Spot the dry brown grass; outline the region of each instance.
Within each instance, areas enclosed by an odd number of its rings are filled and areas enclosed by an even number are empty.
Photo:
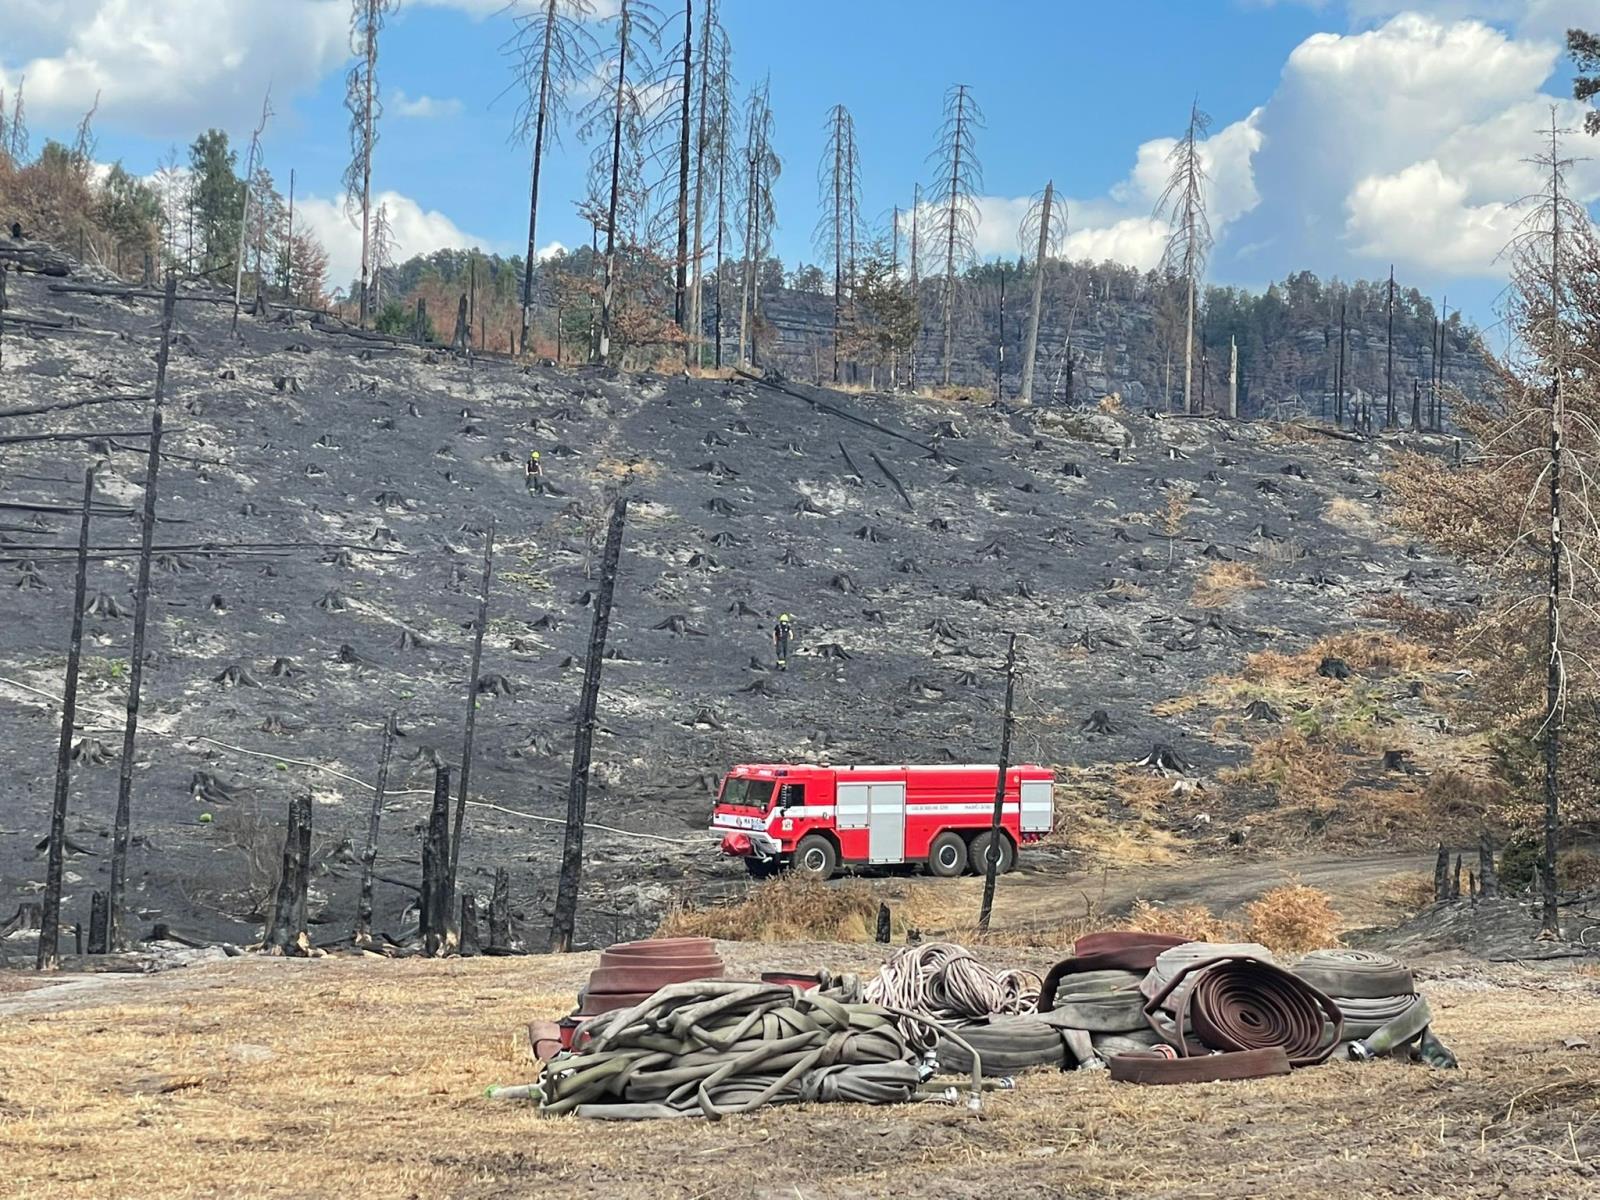
[[[1573,848],[1558,854],[1556,874],[1562,888],[1575,891],[1587,891],[1600,888],[1600,855],[1589,849]]]
[[[1205,608],[1222,607],[1236,599],[1242,592],[1267,586],[1251,565],[1238,562],[1214,562],[1198,575],[1191,598],[1197,606]]]
[[[1172,907],[1160,906],[1141,899],[1136,901],[1122,927],[1140,931],[1181,937],[1191,941],[1222,942],[1238,941],[1242,934],[1240,924],[1219,917],[1203,905],[1193,904]]]
[[[1321,662],[1328,657],[1343,659],[1354,673],[1368,675],[1434,669],[1438,667],[1438,652],[1432,647],[1408,640],[1385,631],[1348,631],[1324,637],[1301,652],[1288,654],[1273,650],[1259,651],[1248,656],[1242,674],[1246,679],[1257,682],[1283,681],[1325,683],[1315,674]]]
[[[1371,509],[1367,506],[1343,496],[1335,496],[1325,505],[1322,516],[1327,523],[1350,532],[1370,535],[1377,529],[1378,523]]]
[[[870,887],[855,879],[829,885],[787,874],[753,886],[737,900],[692,907],[680,905],[669,910],[656,930],[656,937],[700,936],[724,940],[767,942],[818,941],[856,942],[873,940],[880,900]],[[902,905],[897,915],[903,933],[906,915]]]
[[[1250,938],[1281,954],[1294,954],[1334,945],[1341,922],[1340,914],[1332,907],[1329,895],[1320,890],[1294,881],[1267,891],[1246,906],[1247,931]]]
[[[1432,903],[1434,894],[1434,880],[1432,874],[1425,872],[1406,872],[1396,874],[1378,882],[1375,886],[1376,893],[1383,902],[1391,905],[1408,916],[1421,910]]]
[[[1404,638],[1437,647],[1447,653],[1452,652],[1463,625],[1462,617],[1448,610],[1419,604],[1398,593],[1388,593],[1372,600],[1362,611],[1362,615],[1395,623]]]
[[[1467,1068],[1459,1081],[1399,1062],[1333,1063],[1280,1078],[1201,1087],[1143,1088],[1111,1082],[1104,1072],[1028,1072],[1014,1090],[987,1095],[982,1120],[941,1104],[877,1108],[832,1103],[768,1109],[753,1117],[602,1125],[570,1117],[539,1119],[527,1106],[484,1099],[486,1086],[527,1080],[531,1069],[519,1032],[527,1020],[564,1014],[594,961],[592,954],[527,958],[390,962],[245,960],[117,981],[55,1013],[9,1012],[0,1017],[0,1137],[6,1194],[38,1200],[101,1200],[105,1197],[426,1197],[651,1200],[662,1197],[741,1197],[779,1179],[785,1196],[935,1195],[961,1200],[1008,1195],[1246,1195],[1272,1200],[1341,1196],[1490,1196],[1510,1177],[1555,1200],[1590,1196],[1600,1137],[1594,1102],[1600,1071],[1593,1056],[1562,1050],[1558,1033],[1600,1029],[1600,981],[1506,969],[1427,984],[1438,1031]],[[870,971],[881,958],[875,950],[812,945],[721,948],[733,973],[746,977],[778,965]],[[989,957],[999,964],[1046,968],[1053,954],[1023,950]],[[242,1046],[264,1046],[274,1057],[251,1063]]]
[[[1120,394],[1113,392],[1102,397],[1098,402],[1097,407],[1100,412],[1108,415],[1119,416],[1124,412],[1124,406]]]

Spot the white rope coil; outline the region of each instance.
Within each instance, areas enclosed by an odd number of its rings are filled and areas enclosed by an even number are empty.
[[[866,1002],[920,1014],[942,1022],[959,1023],[998,1014],[1011,1015],[1036,1012],[1042,981],[1036,973],[1021,969],[995,970],[976,959],[964,946],[936,942],[905,947],[884,964],[863,990]],[[901,1031],[909,1043],[924,1052],[935,1048],[938,1035],[923,1025],[901,1019]]]

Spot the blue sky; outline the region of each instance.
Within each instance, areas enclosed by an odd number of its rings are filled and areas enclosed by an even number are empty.
[[[1515,219],[1504,205],[1523,189],[1535,126],[1571,88],[1559,34],[1570,23],[1600,24],[1595,0],[1344,0],[1129,0],[1123,3],[923,0],[722,0],[741,88],[769,74],[783,174],[775,248],[786,262],[809,259],[826,110],[842,102],[855,114],[867,215],[909,203],[913,182],[925,180],[946,86],[969,83],[988,118],[978,144],[985,174],[978,245],[983,254],[1014,253],[1016,220],[1047,177],[1070,202],[1068,254],[1151,265],[1162,234],[1151,213],[1168,139],[1179,132],[1194,96],[1215,119],[1208,151],[1217,244],[1209,275],[1216,282],[1256,286],[1292,270],[1378,277],[1396,260],[1402,277],[1489,323],[1502,269],[1494,255]],[[99,156],[150,173],[164,151],[214,123],[244,141],[269,80],[277,113],[265,136],[267,163],[282,184],[295,168],[303,213],[343,266],[355,263],[352,232],[338,217],[339,179],[348,155],[343,96],[348,0],[0,0],[0,84],[10,93],[24,72],[36,147],[45,135],[64,138],[100,87]],[[380,73],[387,104],[374,185],[390,196],[402,255],[460,243],[514,251],[525,237],[528,152],[508,139],[517,103],[502,46],[511,29],[501,0],[406,0],[382,37]],[[586,234],[574,215],[589,151],[569,129],[546,168],[539,244],[572,244]],[[1585,201],[1600,199],[1600,167],[1582,165],[1573,178]]]

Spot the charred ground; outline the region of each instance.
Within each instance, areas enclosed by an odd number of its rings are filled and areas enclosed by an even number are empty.
[[[134,802],[133,921],[247,941],[274,869],[290,795],[314,787],[320,875],[313,894],[334,934],[350,920],[368,793],[305,762],[371,781],[386,713],[396,710],[400,731],[378,870],[411,881],[433,763],[458,761],[483,532],[496,521],[495,571],[472,775],[474,798],[536,816],[560,817],[608,491],[625,485],[633,497],[603,682],[591,819],[683,843],[593,835],[584,914],[595,939],[647,930],[666,899],[730,873],[700,836],[717,772],[739,760],[972,761],[996,755],[1004,632],[1020,634],[1027,667],[1018,729],[1020,755],[1066,769],[1060,809],[1113,824],[1132,814],[1116,780],[1160,745],[1172,749],[1174,778],[1213,780],[1252,761],[1252,741],[1239,733],[1252,653],[1304,654],[1332,633],[1385,629],[1372,605],[1396,594],[1426,608],[1470,609],[1475,585],[1381,525],[1386,448],[1266,426],[780,389],[763,383],[530,367],[360,340],[292,314],[242,318],[235,339],[223,304],[181,301],[169,382],[156,567]],[[102,460],[94,546],[135,546],[144,443],[111,434],[93,441],[12,443],[0,450],[0,574],[9,613],[0,628],[0,729],[10,750],[8,798],[0,825],[0,908],[39,886],[71,596],[75,500],[87,462]],[[11,313],[65,326],[7,327],[0,410],[149,392],[160,303],[59,292],[43,279],[12,277]],[[136,560],[125,554],[92,560],[65,913],[82,920],[107,868]],[[541,937],[554,887],[558,826],[474,807],[461,857],[466,886],[485,887],[494,866],[508,866],[530,931]],[[1353,661],[1351,678],[1319,678],[1315,649],[1296,683],[1362,693],[1402,747],[1434,722],[1429,691],[1408,687],[1405,661]],[[1267,778],[1251,777],[1136,814],[1222,843],[1283,798]],[[146,400],[4,417],[0,434],[137,430],[149,421]],[[780,610],[794,614],[800,649],[786,674],[773,671],[767,630]],[[400,931],[413,892],[380,883],[378,927]],[[529,449],[541,450],[550,494],[530,497],[521,470]]]

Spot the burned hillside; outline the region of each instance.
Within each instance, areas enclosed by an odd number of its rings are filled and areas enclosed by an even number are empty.
[[[590,819],[655,839],[593,834],[584,920],[630,930],[690,875],[728,871],[701,832],[718,772],[735,761],[985,761],[997,753],[1005,633],[1018,633],[1026,664],[1016,754],[1064,768],[1203,779],[1250,766],[1251,742],[1218,726],[1287,704],[1280,690],[1248,687],[1251,655],[1305,655],[1330,633],[1385,628],[1372,605],[1396,596],[1430,608],[1470,608],[1475,588],[1425,548],[1383,532],[1383,446],[1258,424],[837,394],[796,385],[535,367],[359,337],[292,312],[240,317],[237,338],[216,292],[182,293],[169,375],[144,704],[134,779],[131,921],[247,941],[262,912],[291,796],[314,790],[318,904],[341,933],[349,922],[382,726],[393,711],[399,732],[379,856],[378,927],[403,928],[433,765],[458,762],[484,538],[494,523],[494,571],[471,775],[473,806],[461,855],[466,886],[481,889],[505,866],[530,931],[546,925],[608,494],[624,488],[632,500],[601,693]],[[0,907],[30,896],[41,880],[83,466],[98,461],[83,678],[73,758],[66,915],[86,922],[90,890],[104,885],[121,734],[150,388],[160,305],[155,293],[107,297],[39,277],[12,277],[1,382],[0,553],[10,613],[0,635],[0,721],[12,750],[11,799],[0,827]],[[1408,664],[1314,655],[1308,687],[1382,678],[1382,708],[1399,751],[1430,701],[1397,679]],[[1278,802],[1270,780],[1245,777],[1201,803],[1218,820]],[[779,612],[792,613],[798,642],[787,672],[774,670],[768,631]],[[545,494],[528,492],[522,466],[540,450]]]

